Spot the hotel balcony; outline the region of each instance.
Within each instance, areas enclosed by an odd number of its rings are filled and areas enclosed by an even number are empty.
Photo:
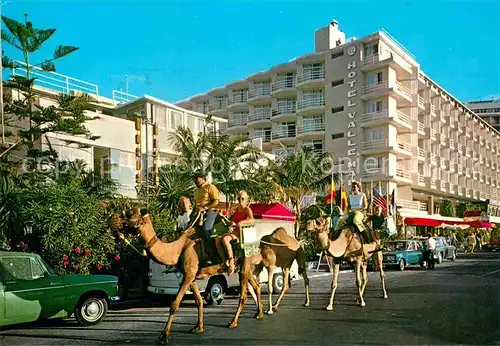
[[[401,184],[411,185],[413,181],[412,180],[412,176],[411,172],[403,168],[396,168],[396,174],[394,175],[389,174],[387,169],[379,168],[368,168],[361,172],[361,178],[368,180],[393,180],[397,181]]]
[[[465,147],[465,154],[467,158],[471,158],[472,156],[472,149],[468,148],[470,147]]]
[[[465,167],[464,170],[466,178],[471,178],[472,176],[472,169],[468,167]]]
[[[448,167],[447,160],[441,157],[439,159],[439,164],[440,168],[445,170],[449,168]]]
[[[467,188],[465,190],[465,197],[470,198],[472,198],[473,195],[472,190],[473,189]]]
[[[314,123],[310,123],[302,124],[302,126],[299,126],[298,129],[297,134],[297,138],[302,140],[307,139],[323,138],[325,134],[325,124],[322,122],[318,122]]]
[[[296,120],[296,103],[291,101],[290,101],[283,103],[279,103],[276,107],[272,109],[272,120],[275,121]]]
[[[325,109],[325,101],[323,97],[318,97],[314,98],[311,98],[297,101],[297,111],[296,109],[297,114],[304,115],[310,115],[318,112],[319,111],[324,111]]]
[[[228,122],[227,131],[230,132],[236,132],[234,133],[242,132],[247,129],[248,118],[246,117],[239,117],[237,118],[229,119]]]
[[[448,168],[451,173],[455,173],[456,171],[456,164],[455,162],[450,160],[448,163]]]
[[[267,87],[263,87],[253,88],[249,90],[248,97],[248,102],[249,104],[258,105],[269,103],[270,103],[271,100],[270,87],[269,84]]]
[[[460,175],[464,175],[464,169],[463,165],[459,164],[457,164],[456,167],[456,172]]]
[[[445,135],[446,134],[440,133],[439,136],[439,142],[441,146],[447,147],[447,139]]]
[[[456,185],[455,185],[451,183],[449,183],[448,186],[449,190],[448,190],[450,194],[456,194]]]
[[[457,149],[457,142],[454,140],[450,138],[448,142],[449,148],[454,151],[458,150]]]
[[[452,116],[449,119],[449,127],[454,130],[457,128],[457,124],[458,120],[456,117]]]
[[[390,83],[386,80],[376,84],[370,84],[362,86],[361,91],[361,98],[365,101],[372,99],[379,98],[388,95],[390,95],[398,100],[402,105],[411,106],[412,102],[412,97],[411,90],[405,85],[398,81],[392,82]]]
[[[457,122],[457,131],[459,134],[463,134],[464,133],[464,129],[465,127],[463,123],[459,122]]]
[[[423,174],[421,174],[417,173],[416,175],[415,173],[415,183],[413,184],[420,186],[425,187],[425,178]]]
[[[250,139],[256,139],[261,138],[264,145],[265,144],[269,144],[271,141],[271,136],[270,132],[268,135],[267,133],[264,135],[255,135],[255,134],[250,137]]]
[[[429,159],[429,163],[434,166],[437,166],[437,155],[433,153],[429,152],[427,154],[427,158]]]
[[[254,126],[265,125],[265,124],[270,125],[271,117],[271,108],[256,108],[251,111],[251,112],[248,118],[248,126],[250,127]]]
[[[449,182],[441,181],[443,180],[438,180],[438,184],[439,188],[442,192],[448,192],[448,188]]]
[[[416,126],[418,135],[423,136],[425,136],[425,127],[424,123],[420,122],[421,121],[416,121]]]
[[[444,111],[440,110],[436,110],[437,116],[441,123],[443,124],[447,124],[449,119],[449,117]]]
[[[422,96],[418,95],[417,103],[420,110],[425,111],[426,107],[425,109],[425,100]]]
[[[411,200],[403,200],[398,198],[397,202],[398,206],[402,208],[403,209],[407,209],[412,211],[427,212],[428,208],[427,207],[427,203],[419,201]]]
[[[228,100],[227,105],[227,109],[245,108],[248,106],[247,102],[248,98],[248,94],[240,94],[236,95],[232,95]]]
[[[272,132],[271,142],[279,142],[281,141],[284,142],[292,142],[296,141],[296,129],[294,128],[288,128],[283,129],[279,129]]]
[[[296,95],[295,80],[292,78],[290,79],[279,80],[271,84],[271,95],[274,97],[283,97],[294,96]]]
[[[436,108],[432,103],[429,103],[425,105],[426,107],[426,114],[431,116],[432,117],[437,117]]]
[[[480,192],[479,194],[479,198],[481,201],[485,201],[487,196],[486,197],[486,193],[484,192]]]
[[[425,186],[430,189],[437,189],[437,179],[430,177],[425,177]]]
[[[413,72],[413,68],[411,64],[407,62],[395,52],[390,52],[383,54],[377,54],[366,57],[362,60],[362,65],[361,70],[364,72],[382,68],[386,66],[390,66],[397,71],[398,75],[403,74],[407,76],[411,76]]]
[[[389,140],[386,138],[382,139],[362,142],[361,145],[361,151],[363,155],[376,154],[378,153],[391,152],[403,157],[410,158],[412,157],[412,145],[399,139],[392,145],[389,144]]]
[[[417,157],[419,161],[425,161],[426,157],[424,149],[418,147],[417,150]]]
[[[437,141],[437,131],[435,129],[428,127],[426,128],[425,129],[425,137],[426,139],[430,139],[432,141]]]
[[[370,127],[377,126],[382,124],[391,123],[397,127],[405,130],[412,131],[412,120],[410,116],[394,108],[390,108],[392,109],[388,109],[373,113],[366,113],[361,116],[361,127]]]
[[[209,114],[214,115],[218,115],[226,112],[227,111],[226,106],[227,108],[227,99],[225,99],[221,101],[215,101],[210,102],[209,107]]]
[[[301,89],[312,88],[323,87],[325,82],[325,73],[324,69],[320,69],[322,70],[303,71],[297,75],[296,80],[296,87]]]

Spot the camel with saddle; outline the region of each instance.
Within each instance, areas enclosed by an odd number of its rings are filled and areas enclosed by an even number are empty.
[[[130,211],[119,216],[114,216],[111,222],[112,228],[120,232],[137,236],[142,240],[149,256],[162,265],[176,266],[183,275],[183,279],[175,300],[171,305],[168,319],[165,330],[159,335],[158,343],[166,343],[170,334],[174,317],[185,293],[190,288],[194,295],[198,311],[198,323],[191,329],[191,333],[202,333],[204,329],[203,318],[203,301],[196,280],[207,278],[215,274],[227,272],[227,268],[223,262],[218,256],[214,245],[204,244],[204,248],[211,247],[212,260],[210,266],[203,266],[204,261],[201,241],[206,241],[196,236],[196,228],[202,214],[198,214],[196,220],[173,242],[163,242],[157,236],[152,223],[150,215],[136,207]],[[240,314],[247,300],[247,291],[250,291],[256,301],[257,311],[253,318],[260,319],[264,316],[260,285],[256,278],[262,269],[267,268],[271,283],[275,267],[282,267],[285,276],[284,287],[274,307],[271,300],[272,288],[270,288],[268,314],[277,309],[288,287],[288,274],[293,261],[297,260],[299,267],[299,272],[303,275],[306,288],[306,301],[305,306],[309,306],[309,281],[307,277],[304,251],[296,239],[289,236],[283,228],[277,228],[273,233],[262,238],[258,247],[258,251],[251,253],[240,251],[234,252],[240,254],[236,263],[239,273],[241,293],[238,308],[234,317],[228,325],[229,328],[237,328]],[[217,218],[223,218],[220,214]]]
[[[366,305],[364,298],[364,293],[367,282],[367,262],[370,257],[374,256],[375,265],[379,270],[382,287],[382,298],[388,298],[385,286],[385,274],[382,265],[382,256],[379,237],[370,227],[362,233],[370,232],[361,236],[350,221],[348,215],[343,215],[339,207],[336,212],[340,215],[335,228],[330,229],[331,218],[322,215],[317,219],[308,220],[306,227],[307,231],[312,232],[316,235],[316,244],[330,256],[334,257],[334,266],[333,279],[331,287],[331,293],[326,310],[330,311],[333,310],[333,305],[335,292],[338,286],[338,278],[341,261],[344,260],[354,262],[355,266],[357,293],[356,300],[358,305],[362,307]]]

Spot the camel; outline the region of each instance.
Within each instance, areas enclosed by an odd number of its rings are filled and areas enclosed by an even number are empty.
[[[326,310],[329,311],[333,310],[334,295],[338,285],[338,278],[341,260],[342,258],[355,263],[357,294],[356,301],[359,306],[364,307],[366,304],[364,300],[364,292],[367,282],[367,261],[375,252],[374,259],[375,264],[378,268],[380,275],[382,287],[382,298],[388,298],[385,286],[385,274],[382,265],[382,254],[380,251],[380,244],[379,240],[375,240],[369,243],[362,243],[359,237],[351,226],[344,227],[337,231],[329,232],[330,218],[325,218],[321,217],[318,219],[312,219],[307,222],[307,231],[316,233],[316,242],[318,246],[330,256],[334,257],[334,268],[333,279],[331,289],[331,295]]]
[[[183,279],[176,298],[172,304],[166,327],[158,339],[159,343],[166,343],[170,334],[174,316],[186,291],[190,287],[195,297],[198,310],[198,322],[195,327],[191,329],[191,333],[203,333],[203,301],[196,280],[207,278],[217,273],[222,273],[226,271],[224,264],[219,264],[204,268],[200,268],[200,262],[196,250],[197,240],[190,239],[196,233],[193,227],[188,228],[176,241],[165,243],[157,238],[150,216],[138,208],[134,208],[131,214],[120,218],[115,216],[111,221],[113,229],[120,229],[139,236],[144,243],[148,253],[158,262],[167,265],[177,265],[183,275]],[[264,267],[268,268],[270,282],[272,282],[274,268],[279,267],[283,268],[285,279],[285,286],[273,308],[276,310],[288,288],[288,280],[289,270],[294,259],[298,260],[299,272],[303,275],[306,287],[306,301],[305,306],[309,306],[309,282],[306,271],[305,254],[299,243],[293,238],[289,236],[283,228],[278,228],[271,235],[263,237],[264,242],[261,246],[261,254],[245,257],[239,267],[239,274],[241,293],[237,311],[232,321],[228,324],[228,328],[237,328],[239,316],[247,300],[247,291],[249,291],[256,302],[257,312],[253,318],[260,319],[264,317],[260,286],[256,278]],[[271,303],[272,284],[270,284],[270,295]],[[179,260],[183,261],[179,266]]]
[[[176,297],[170,308],[170,312],[165,329],[160,335],[157,342],[161,344],[167,344],[174,318],[185,293],[190,288],[194,295],[198,311],[198,322],[189,332],[198,334],[204,332],[203,313],[203,300],[196,280],[207,278],[217,273],[222,273],[226,271],[225,264],[218,264],[200,269],[200,263],[196,247],[199,240],[190,239],[195,233],[195,228],[191,227],[184,231],[178,239],[172,242],[162,242],[156,235],[150,215],[138,208],[134,208],[129,215],[122,215],[120,221],[116,216],[111,220],[112,228],[136,235],[142,240],[149,255],[156,261],[162,264],[172,266],[177,265],[183,276],[182,282]],[[257,311],[253,318],[260,319],[264,316],[260,290],[260,286],[253,274],[256,265],[262,263],[262,256],[245,257],[240,269],[240,283],[246,287],[241,292],[240,302],[246,300],[248,284],[249,282],[252,288],[251,293],[256,295]]]
[[[299,274],[303,276],[305,287],[306,296],[304,306],[307,307],[310,305],[309,291],[309,281],[306,269],[306,258],[305,253],[299,242],[288,234],[284,228],[281,227],[274,230],[272,234],[262,237],[259,245],[262,257],[262,262],[256,266],[255,273],[258,276],[263,268],[265,267],[268,273],[268,287],[269,307],[266,313],[270,315],[277,311],[282,300],[289,287],[289,273],[294,260],[296,260],[299,267]],[[275,304],[272,304],[273,282],[274,271],[277,267],[281,267],[283,271],[284,281],[284,286]],[[245,304],[245,300],[240,300],[237,311],[232,323],[237,323],[240,314]],[[242,284],[241,291],[245,291],[246,287]]]

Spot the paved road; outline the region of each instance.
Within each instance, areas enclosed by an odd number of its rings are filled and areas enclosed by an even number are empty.
[[[240,329],[230,330],[224,327],[234,314],[237,298],[226,299],[221,306],[205,309],[205,333],[201,335],[192,335],[187,332],[196,323],[196,309],[189,300],[184,303],[174,322],[174,329],[170,339],[170,344],[338,344],[342,345],[419,344],[500,344],[500,253],[482,253],[468,257],[462,256],[454,263],[447,261],[440,265],[433,271],[417,268],[409,268],[403,272],[387,271],[388,300],[379,299],[379,281],[377,273],[370,273],[366,296],[367,307],[361,308],[354,305],[354,273],[342,273],[334,311],[328,312],[323,310],[329,293],[330,276],[312,278],[312,303],[310,308],[302,308],[303,290],[302,281],[295,281],[279,312],[258,321],[251,318],[254,311],[253,302],[244,312],[240,321]],[[152,344],[167,320],[168,308],[156,305],[111,311],[101,324],[88,328],[79,327],[73,320],[48,322],[12,327],[0,333],[0,345],[80,345],[84,344],[145,345]]]

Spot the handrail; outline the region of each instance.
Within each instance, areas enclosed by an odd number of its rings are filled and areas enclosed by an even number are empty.
[[[112,96],[113,102],[118,103],[125,103],[138,99],[138,96],[115,90],[112,91]]]
[[[297,75],[297,79],[296,83],[299,84],[299,83],[303,83],[314,80],[320,80],[325,78],[325,72],[324,68],[320,70],[311,70],[303,71],[299,74]]]
[[[321,121],[322,122],[318,122],[307,124],[303,124],[303,125],[298,127],[298,132],[299,134],[304,133],[314,132],[323,131],[325,130],[325,124]]]
[[[272,83],[271,88],[271,92],[274,92],[278,90],[285,89],[290,89],[295,87],[295,82],[294,78],[289,78],[291,79],[283,79]]]
[[[320,97],[315,97],[304,100],[301,100],[297,101],[297,109],[302,109],[310,107],[320,107],[325,105],[325,100],[322,96]]]
[[[272,139],[288,138],[292,138],[296,137],[296,130],[295,128],[292,130],[288,128],[289,129],[279,129],[275,131],[272,132]]]
[[[284,102],[278,102],[277,107],[273,108],[272,111],[272,116],[275,116],[283,114],[292,114],[296,112],[296,102],[292,101],[288,101]]]
[[[256,108],[252,111],[250,115],[249,114],[248,122],[258,121],[265,120],[270,120],[271,118],[271,110],[270,106],[265,108]]]

